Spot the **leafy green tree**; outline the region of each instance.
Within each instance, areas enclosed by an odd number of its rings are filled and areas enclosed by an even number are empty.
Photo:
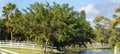
[[[46,53],[46,49],[48,45],[55,46],[56,46],[58,50],[64,49],[66,45],[67,46],[76,46],[74,45],[86,46],[87,41],[88,42],[92,42],[91,41],[94,37],[93,30],[90,26],[89,22],[86,21],[86,15],[84,10],[80,12],[80,13],[73,10],[73,7],[71,7],[67,4],[63,4],[61,5],[54,2],[53,3],[51,6],[47,1],[46,4],[36,2],[35,4],[31,4],[30,6],[25,9],[23,9],[23,12],[16,8],[11,10],[7,17],[5,18],[5,22],[9,22],[6,19],[8,18],[9,20],[8,16],[10,15],[9,26],[5,26],[8,27],[10,27],[10,29],[12,25],[12,32],[14,32],[14,38],[12,38],[16,41],[20,40],[24,41],[28,41],[43,45],[45,46],[45,50],[44,50]],[[4,10],[6,10],[7,7],[5,5]],[[3,13],[6,13],[7,11],[3,11]]]
[[[110,24],[110,20],[107,18],[103,16],[98,16],[94,19],[95,27],[94,32],[96,35],[96,41],[99,42],[103,43],[107,43],[110,36],[109,35],[109,30],[106,28],[108,28]]]
[[[28,28],[25,28],[25,29],[27,33],[25,33],[29,36],[28,37],[32,35],[32,36],[34,40],[35,38],[44,44],[45,44],[45,51],[46,53],[46,49],[47,45],[51,45],[55,46],[59,49],[61,48],[59,47],[64,47],[64,46],[78,43],[82,45],[84,44],[85,46],[85,42],[89,42],[93,37],[92,32],[92,30],[90,26],[86,20],[85,16],[85,12],[83,11],[81,14],[77,12],[73,11],[73,7],[69,7],[69,5],[67,4],[60,5],[54,2],[52,6],[48,3],[44,4],[36,2],[35,4],[31,4],[29,8],[25,9],[24,10],[26,14],[24,14],[24,18],[26,22],[27,26],[25,24],[24,26]],[[33,32],[33,31],[37,31],[38,32]],[[29,11],[26,10],[30,9],[29,10]]]
[[[13,17],[11,21],[11,25],[13,26],[13,36],[14,34],[13,40],[16,41],[21,41],[26,38],[22,38],[24,37],[24,32],[23,34],[24,30],[23,29],[22,30],[23,26],[21,26],[21,22],[23,22],[25,20],[21,21],[22,17],[22,15],[21,11],[17,8],[16,8],[13,13],[13,15],[12,13]]]
[[[11,20],[13,16],[12,13],[13,15],[13,10],[15,9],[16,5],[11,3],[7,3],[9,4],[6,4],[6,6],[4,6],[2,11],[3,13],[4,18],[5,16],[5,24],[7,28],[11,28],[9,29],[11,36],[11,44],[12,44],[12,40],[13,32],[12,34],[13,29],[13,26],[11,24]],[[12,45],[10,46],[12,47]]]
[[[110,34],[111,36],[109,40],[109,43],[113,46],[115,46],[116,42],[120,41],[120,32],[116,31],[117,30],[112,30]]]
[[[80,15],[82,18],[86,18],[86,14],[84,10],[82,10],[80,14]]]

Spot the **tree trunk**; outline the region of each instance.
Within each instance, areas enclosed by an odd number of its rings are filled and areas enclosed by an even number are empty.
[[[47,29],[49,30],[46,30],[46,33],[44,29],[44,31],[46,34],[46,41],[44,50],[45,54],[47,52],[47,48],[50,37],[52,35],[51,30]]]
[[[11,26],[10,31],[11,37],[10,46],[11,44],[10,48],[13,48],[12,37],[13,37],[12,28]]]
[[[46,54],[47,50],[47,47],[49,39],[47,39],[45,45],[44,51]]]
[[[0,30],[0,36],[1,34],[1,28]]]

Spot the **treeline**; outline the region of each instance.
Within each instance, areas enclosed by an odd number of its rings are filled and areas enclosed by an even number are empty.
[[[90,26],[89,22],[86,21],[86,16],[85,11],[78,12],[73,10],[73,7],[71,7],[67,4],[63,4],[61,5],[54,2],[53,3],[52,5],[46,2],[45,4],[37,2],[36,3],[29,5],[30,6],[22,10],[20,10],[18,9],[15,4],[11,3],[6,4],[3,8],[2,13],[3,14],[0,19],[0,40],[6,40],[21,41],[25,41],[36,42],[34,43],[45,45],[45,46],[50,45],[56,46],[58,50],[66,46],[75,46],[77,43],[80,46],[85,46],[86,48],[86,43],[88,42],[92,43],[91,42],[95,36],[94,35],[93,30]]]

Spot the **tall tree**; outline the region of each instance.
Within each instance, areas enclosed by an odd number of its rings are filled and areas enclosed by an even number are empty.
[[[84,10],[83,9],[80,13],[80,15],[82,18],[86,18],[86,14]]]
[[[85,46],[85,42],[89,42],[93,37],[92,32],[92,30],[90,26],[86,20],[85,16],[85,12],[83,11],[81,14],[75,11],[73,11],[73,7],[69,7],[69,5],[67,4],[63,4],[61,5],[54,2],[53,5],[51,5],[48,3],[44,4],[36,2],[35,4],[31,4],[30,7],[26,9],[24,9],[24,10],[26,14],[23,15],[25,15],[24,19],[26,19],[26,22],[27,26],[23,25],[26,27],[26,31],[28,35],[29,36],[33,35],[33,37],[36,37],[37,36],[37,40],[42,40],[43,40],[45,46],[45,50],[44,50],[46,53],[46,48],[48,45],[52,45],[58,47],[56,48],[60,49],[67,45],[78,44],[78,43],[82,45],[84,44]],[[39,36],[37,35],[35,36],[32,34],[39,34]],[[38,31],[38,33],[32,32],[33,31]],[[43,41],[41,41],[39,41],[41,42]],[[29,12],[28,10],[29,9]],[[42,39],[39,39],[40,38]]]
[[[8,5],[7,3],[5,7],[4,5],[2,12],[3,12],[3,16],[5,17],[5,24],[7,28],[11,28],[9,29],[11,36],[11,48],[12,46],[12,39],[13,35],[12,30],[13,32],[13,25],[12,27],[11,22],[13,15],[13,10],[15,9],[16,5],[12,3],[8,3]]]
[[[46,53],[46,49],[48,45],[56,46],[58,50],[60,50],[64,48],[66,47],[64,46],[75,46],[77,44],[81,46],[82,45],[84,45],[85,46],[87,42],[91,42],[91,38],[92,40],[94,37],[94,36],[92,32],[92,28],[90,26],[89,22],[86,21],[86,16],[85,11],[81,11],[81,13],[77,12],[73,10],[73,7],[71,7],[67,4],[63,4],[61,5],[54,2],[53,3],[51,6],[49,3],[44,4],[42,3],[36,2],[35,4],[31,4],[28,8],[24,9],[23,10],[24,13],[16,8],[11,10],[7,17],[5,19],[5,23],[6,22],[9,22],[9,26],[5,26],[11,28],[12,26],[12,32],[14,32],[14,38],[17,40],[15,41],[20,40],[31,41],[37,43],[37,44],[41,44],[45,46],[45,50],[44,50]],[[5,5],[4,9],[8,8]],[[8,11],[2,11],[5,13]],[[10,19],[8,21],[6,19]],[[8,17],[9,16],[11,17]]]
[[[107,18],[103,16],[98,16],[94,19],[95,27],[94,32],[96,35],[96,40],[99,42],[103,43],[107,43],[109,38],[109,34],[108,29],[110,24],[110,20]]]

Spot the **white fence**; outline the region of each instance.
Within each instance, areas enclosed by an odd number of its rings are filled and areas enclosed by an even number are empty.
[[[20,48],[24,49],[22,48],[29,49],[42,50],[44,49],[44,45],[38,45],[34,43],[30,42],[27,42],[20,41],[16,42],[12,42],[12,48]],[[10,47],[11,49],[11,42],[9,41],[0,41],[0,47]],[[56,49],[56,47],[48,46],[47,47],[47,51],[51,51],[51,47],[52,47],[53,52],[54,51],[58,51]]]
[[[36,45],[38,44],[31,43],[19,42],[12,42],[12,47],[15,48],[29,48],[33,49],[37,47],[39,47],[40,49],[44,46],[41,45],[41,46]],[[0,47],[11,47],[11,42],[9,41],[0,41]]]

